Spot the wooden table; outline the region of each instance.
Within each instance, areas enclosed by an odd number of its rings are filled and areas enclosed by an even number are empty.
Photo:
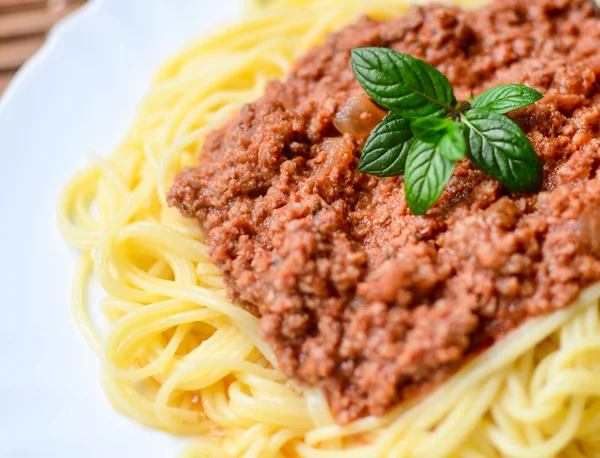
[[[0,94],[4,90],[20,66],[40,48],[44,41],[47,32],[56,22],[85,3],[86,0],[0,0]]]

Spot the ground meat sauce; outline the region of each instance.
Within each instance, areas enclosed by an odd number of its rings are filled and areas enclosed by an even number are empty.
[[[365,18],[339,32],[300,59],[286,82],[271,81],[263,98],[244,107],[236,121],[211,135],[203,147],[199,167],[181,171],[168,195],[168,202],[187,216],[198,218],[207,231],[212,260],[223,271],[232,300],[258,308],[262,334],[277,355],[280,371],[304,384],[323,387],[339,423],[369,414],[380,415],[400,401],[435,386],[457,370],[464,362],[528,318],[568,306],[585,286],[600,279],[600,26],[591,4],[583,0],[503,0],[475,12],[437,5],[414,8],[396,20],[380,22]],[[513,194],[463,159],[438,204],[424,216],[413,217],[406,204],[402,177],[382,179],[356,172],[365,137],[340,132],[334,126],[336,115],[349,99],[365,97],[350,68],[350,50],[365,46],[388,47],[424,59],[448,76],[460,100],[501,83],[523,83],[546,94],[537,104],[509,114],[524,130],[544,164],[545,176],[543,191],[536,195]],[[373,113],[368,109],[363,121],[370,124]]]

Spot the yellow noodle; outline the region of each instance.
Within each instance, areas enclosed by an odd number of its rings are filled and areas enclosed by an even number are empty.
[[[367,417],[345,426],[336,425],[320,390],[300,390],[275,369],[273,351],[259,338],[257,318],[228,302],[221,274],[211,263],[198,224],[165,207],[165,193],[182,167],[192,165],[207,134],[248,102],[260,96],[267,80],[284,77],[297,56],[361,14],[384,18],[403,13],[410,2],[402,0],[249,0],[245,19],[183,49],[158,70],[154,83],[121,145],[107,158],[92,157],[94,164],[74,177],[65,188],[57,208],[62,236],[82,254],[73,282],[73,314],[86,341],[101,357],[104,387],[113,407],[146,425],[190,437],[185,457],[411,457],[600,457],[600,320],[598,312],[599,286],[590,287],[570,308],[530,321],[464,367],[457,375],[420,402],[402,405],[380,418]],[[88,314],[87,293],[91,281],[98,281],[107,294],[98,303],[109,326],[96,328]],[[453,3],[475,7],[483,1],[464,0]]]

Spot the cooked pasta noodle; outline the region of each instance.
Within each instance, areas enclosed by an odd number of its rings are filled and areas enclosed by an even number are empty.
[[[185,219],[164,204],[166,192],[180,168],[193,165],[206,134],[226,121],[243,104],[261,96],[266,81],[285,76],[297,55],[322,41],[325,35],[365,13],[382,18],[400,14],[408,7],[405,0],[285,0],[272,2],[253,0],[244,20],[185,48],[161,67],[121,145],[107,158],[94,157],[94,165],[74,177],[63,192],[59,206],[60,227],[67,242],[82,253],[73,283],[73,314],[84,337],[101,359],[105,391],[116,409],[146,425],[190,437],[184,457],[274,457],[278,456],[335,457],[587,457],[600,456],[600,319],[598,311],[599,286],[590,287],[572,307],[531,321],[469,363],[456,375],[426,398],[411,405],[402,405],[381,418],[367,417],[345,426],[336,425],[321,391],[303,390],[287,381],[275,368],[274,354],[259,336],[257,318],[228,301],[220,272],[211,264],[197,221]],[[98,303],[109,325],[106,329],[95,327],[88,313],[87,295],[92,276],[107,293]],[[464,0],[463,7],[478,3]]]

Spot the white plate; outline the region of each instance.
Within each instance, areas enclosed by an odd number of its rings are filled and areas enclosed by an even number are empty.
[[[185,441],[143,427],[113,411],[101,389],[98,361],[76,332],[68,312],[68,297],[75,256],[61,240],[56,225],[55,211],[59,189],[71,175],[86,164],[85,153],[91,151],[108,154],[124,133],[136,105],[147,89],[153,72],[162,60],[186,42],[238,14],[238,2],[233,0],[96,0],[60,24],[51,35],[46,45],[20,73],[0,102],[0,283],[2,294],[0,317],[0,457],[157,457],[174,456]]]

